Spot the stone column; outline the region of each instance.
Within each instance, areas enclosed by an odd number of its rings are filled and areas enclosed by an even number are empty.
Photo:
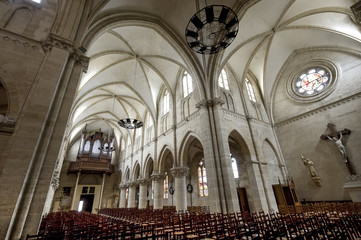
[[[73,197],[72,199],[71,210],[78,210],[78,207],[75,205],[76,199],[75,199],[77,191],[79,180],[79,179],[81,172],[79,172],[81,171],[77,172],[77,177],[74,189]]]
[[[187,210],[187,201],[186,182],[186,176],[189,172],[189,168],[187,167],[175,167],[170,170],[171,174],[175,177],[175,200],[176,210],[179,211],[183,211]]]
[[[120,192],[120,197],[119,208],[126,208],[126,188],[129,186],[126,184],[121,184],[120,186],[119,184]]]
[[[152,179],[152,183],[154,187],[154,196],[153,209],[162,209],[163,207],[163,192],[164,184],[163,186],[164,175],[162,174],[152,174],[151,179]]]
[[[126,207],[130,208],[134,208],[136,207],[135,204],[136,188],[136,187],[138,183],[135,181],[136,182],[131,182],[129,186],[128,201],[128,206]]]
[[[147,207],[147,188],[148,184],[150,181],[150,179],[146,179],[144,178],[139,180],[139,204],[138,208],[141,209],[143,209]]]
[[[104,189],[105,178],[106,174],[104,173],[103,172],[102,178],[102,182],[100,194],[99,199],[98,212],[101,208],[102,204],[102,200]]]

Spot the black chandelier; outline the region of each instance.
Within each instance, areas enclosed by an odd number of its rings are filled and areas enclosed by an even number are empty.
[[[132,118],[125,118],[118,121],[119,126],[123,127],[127,129],[134,129],[139,128],[143,126],[143,122],[140,121],[136,119]]]
[[[239,22],[236,13],[231,9],[223,5],[212,5],[206,7],[202,9],[192,16],[187,26],[185,34],[186,40],[190,48],[196,52],[202,54],[213,54],[225,49],[229,46],[236,36],[238,32],[238,24]]]

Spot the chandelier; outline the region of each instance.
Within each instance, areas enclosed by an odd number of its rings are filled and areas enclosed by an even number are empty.
[[[122,127],[123,127],[127,129],[134,129],[139,128],[143,126],[143,122],[140,121],[136,119],[132,118],[125,118],[120,120],[119,119],[118,124]]]
[[[231,9],[223,5],[210,5],[212,6],[207,6],[196,13],[192,17],[188,23],[185,33],[185,37],[188,44],[191,49],[198,53],[203,54],[213,54],[225,49],[229,46],[236,36],[238,32],[238,24],[239,22],[236,13]]]
[[[127,129],[134,129],[139,128],[143,126],[143,122],[135,118],[127,117],[129,118],[124,118],[119,120],[118,122],[119,126],[123,127]],[[138,57],[136,55],[135,62],[136,60],[135,69],[134,78],[133,87],[135,90],[135,84],[137,65],[137,59]],[[133,109],[130,110],[133,111]]]

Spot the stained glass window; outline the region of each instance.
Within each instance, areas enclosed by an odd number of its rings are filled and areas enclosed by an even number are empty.
[[[188,72],[184,72],[183,79],[183,89],[184,97],[188,96],[193,90],[192,82],[192,78]]]
[[[127,187],[126,192],[126,199],[128,199],[129,189]]]
[[[237,166],[237,162],[234,156],[231,154],[231,158],[232,168],[234,176],[234,178],[239,178],[238,168]]]
[[[218,79],[218,83],[220,87],[225,89],[228,90],[229,90],[228,78],[226,73],[224,69],[222,69],[221,73]]]
[[[168,175],[166,171],[165,175],[164,184],[164,194],[163,198],[166,199],[168,199],[168,194],[169,190],[168,187],[169,189],[168,182]]]
[[[250,100],[254,102],[256,102],[254,91],[253,87],[247,78],[245,80],[247,90],[249,97]]]
[[[169,112],[169,94],[168,90],[166,90],[163,97],[163,101],[164,115]]]
[[[294,84],[294,90],[295,88],[297,94],[303,96],[312,96],[322,92],[329,84],[330,82],[330,75],[329,71],[322,67],[313,67],[307,69],[301,73],[295,81]]]
[[[199,162],[198,169],[198,176],[199,190],[199,194],[201,197],[206,196],[208,196],[207,176],[206,172],[206,168],[204,164],[204,159],[203,159]]]

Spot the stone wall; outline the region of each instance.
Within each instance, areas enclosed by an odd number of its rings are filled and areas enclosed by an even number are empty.
[[[320,139],[321,134],[331,134],[326,124],[333,123],[338,131],[347,128],[351,130],[351,135],[344,135],[342,141],[348,151],[349,157],[357,173],[361,172],[360,146],[361,142],[360,105],[361,98],[360,71],[360,56],[349,52],[339,51],[306,51],[293,56],[290,60],[279,80],[272,107],[274,116],[277,134],[290,176],[294,179],[300,198],[309,201],[336,200],[349,200],[350,198],[343,188],[346,178],[349,173],[339,151],[334,143],[329,140]],[[337,81],[331,94],[315,102],[298,102],[290,98],[285,91],[285,84],[294,71],[298,70],[305,62],[320,58],[328,60],[336,64],[338,71]],[[321,188],[312,181],[307,168],[302,164],[300,154],[314,162],[314,167],[321,179]]]

